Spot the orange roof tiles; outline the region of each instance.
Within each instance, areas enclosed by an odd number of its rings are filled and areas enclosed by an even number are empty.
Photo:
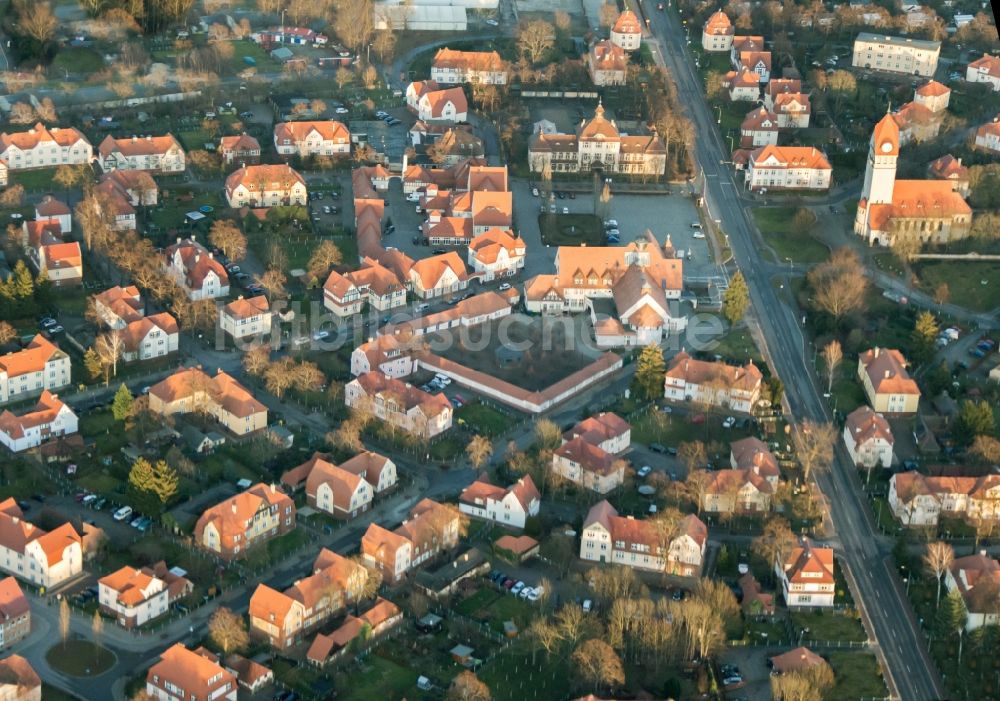
[[[443,411],[450,409],[451,404],[443,393],[431,394],[423,391],[418,388],[394,378],[390,378],[380,371],[375,370],[359,376],[355,379],[369,397],[380,395],[384,397],[390,397],[401,404],[405,412],[417,406],[428,417],[436,416]]]
[[[803,539],[802,544],[794,548],[786,560],[783,567],[786,578],[791,583],[814,584],[834,584],[834,551],[830,548],[814,547],[808,539]]]
[[[226,305],[223,309],[223,313],[234,319],[246,319],[270,313],[270,306],[268,300],[262,295],[253,297],[241,297]]]
[[[618,457],[605,451],[599,447],[588,442],[583,437],[576,437],[555,450],[553,455],[578,464],[584,471],[606,476],[616,472],[621,468],[621,463]]]
[[[904,394],[919,395],[920,391],[915,381],[911,379],[905,368],[908,363],[900,351],[893,349],[883,349],[876,347],[861,354],[859,360],[867,373],[875,393]]]
[[[305,489],[308,496],[315,498],[321,485],[327,485],[332,493],[334,507],[344,511],[350,511],[351,499],[357,492],[362,480],[358,475],[343,469],[323,459],[314,461],[313,466],[306,479]]]
[[[899,128],[898,124],[892,115],[887,113],[875,126],[872,137],[872,143],[874,146],[876,155],[881,156],[899,155]]]
[[[602,412],[578,422],[568,431],[563,434],[563,439],[569,441],[579,436],[594,446],[623,435],[631,430],[630,424],[613,412]]]
[[[224,153],[227,152],[251,152],[255,151],[259,153],[261,150],[261,146],[256,138],[245,133],[239,135],[223,136],[220,140],[220,151]]]
[[[466,51],[454,50],[444,47],[437,51],[433,59],[432,68],[451,68],[464,70],[487,71],[495,72],[503,70],[505,65],[498,52],[494,51]]]
[[[40,121],[27,131],[10,134],[4,133],[0,134],[0,153],[6,152],[9,147],[14,146],[23,151],[32,150],[41,143],[51,141],[62,147],[71,147],[81,141],[88,143],[86,137],[76,128],[64,128],[54,127],[47,129]]]
[[[450,269],[460,281],[467,279],[467,271],[464,263],[455,251],[448,252],[419,260],[414,262],[411,269],[419,277],[424,289],[431,289],[439,282],[446,271]]]
[[[23,615],[30,612],[30,604],[20,587],[15,577],[9,576],[0,580],[0,624],[18,618]]]
[[[729,18],[723,11],[719,10],[712,14],[706,22],[704,26],[704,33],[711,35],[721,35],[734,34],[735,30]]]
[[[767,480],[752,469],[724,469],[709,473],[710,479],[706,487],[706,494],[713,495],[728,495],[740,490],[748,484],[752,485],[756,491],[762,494],[773,494],[774,488]]]
[[[946,181],[924,180],[896,180],[894,184],[892,204],[869,204],[869,222],[872,230],[883,231],[887,229],[889,222],[896,219],[949,218],[958,215],[966,215],[971,218],[972,211],[965,199],[953,189],[951,183]]]
[[[777,94],[774,99],[774,109],[776,113],[811,113],[811,106],[809,96],[803,93],[793,92]]]
[[[732,89],[745,88],[759,88],[760,80],[760,76],[744,66],[739,72],[735,71],[729,71],[723,77],[723,85]]]
[[[889,423],[881,414],[877,413],[867,405],[862,405],[846,417],[845,426],[849,431],[855,443],[860,445],[869,441],[881,439],[892,445],[894,441]]]
[[[519,536],[505,535],[497,539],[495,542],[496,547],[512,552],[519,555],[523,555],[539,545],[537,540],[529,536],[523,535]]]
[[[291,498],[275,486],[269,486],[263,483],[258,483],[244,491],[211,507],[203,512],[195,525],[195,535],[197,540],[201,542],[203,533],[208,524],[214,524],[219,534],[220,542],[224,544],[236,535],[243,535],[248,528],[248,524],[259,511],[275,508],[280,512],[289,507],[294,511],[294,504]]]
[[[160,661],[150,667],[147,673],[147,683],[162,689],[168,683],[185,690],[186,694],[202,699],[207,699],[219,695],[219,689],[228,688],[235,692],[236,688],[236,678],[212,659],[187,649],[182,643],[177,643],[160,654]]]
[[[183,150],[179,142],[171,133],[162,136],[128,137],[117,139],[109,135],[99,145],[98,152],[103,159],[117,152],[127,157],[154,155],[163,155],[173,149]]]
[[[7,409],[0,413],[0,430],[14,440],[21,438],[25,435],[27,429],[50,425],[64,408],[68,408],[64,403],[48,390],[44,390],[35,406],[21,414],[17,415]]]
[[[227,192],[232,192],[242,184],[252,191],[287,191],[297,184],[306,185],[304,178],[287,164],[268,164],[266,165],[247,165],[235,171],[226,178],[225,187]]]
[[[212,272],[218,277],[221,286],[229,286],[229,280],[228,275],[223,265],[217,260],[201,245],[191,240],[182,240],[168,247],[165,252],[168,261],[173,262],[175,255],[179,255],[181,265],[184,271],[185,283],[189,289],[201,289],[207,276]]]
[[[488,265],[497,261],[501,251],[505,250],[510,258],[524,254],[526,250],[525,245],[520,238],[515,239],[506,229],[492,228],[470,240],[468,247],[474,257],[482,263]]]
[[[324,141],[350,143],[350,133],[346,126],[339,121],[323,120],[320,121],[304,121],[282,122],[275,125],[274,130],[275,143],[279,144],[286,139],[294,143],[306,140],[311,134],[315,133]]]
[[[31,665],[25,658],[16,654],[12,654],[0,661],[0,682],[4,685],[9,684],[16,688],[19,695],[17,698],[25,698],[21,694],[41,687],[41,680]]]
[[[754,437],[749,437],[744,439],[731,443],[731,452],[737,468],[742,469],[750,469],[764,477],[777,477],[780,473],[779,465],[775,457],[764,442]]]
[[[985,73],[995,78],[1000,78],[1000,58],[990,55],[985,55],[980,58],[970,63],[968,67],[982,73]]]
[[[969,176],[969,171],[967,167],[963,165],[960,158],[956,158],[950,154],[946,154],[931,162],[929,166],[929,171],[932,176],[939,179],[948,180],[956,179],[961,180],[967,180]]]
[[[611,32],[621,34],[641,34],[641,25],[635,13],[627,9],[621,12],[611,29]]]
[[[776,114],[767,110],[764,106],[759,106],[748,113],[741,124],[741,132],[768,131],[778,131],[778,126]]]
[[[421,102],[425,99],[430,111],[429,118],[434,119],[438,119],[444,116],[444,108],[451,102],[457,115],[467,113],[468,109],[467,99],[464,90],[460,87],[444,89],[431,91],[426,93],[421,97]]]
[[[957,588],[965,603],[967,609],[970,613],[995,614],[997,597],[1000,590],[1000,563],[983,552],[977,554],[954,559],[949,569]]]
[[[718,379],[723,381],[731,389],[750,391],[759,386],[762,379],[762,373],[751,360],[743,367],[732,366],[722,362],[713,362],[697,360],[690,356],[683,350],[670,360],[665,375],[669,378],[682,379],[691,384],[700,385]]]
[[[50,195],[45,195],[40,202],[35,208],[37,218],[45,218],[62,216],[73,214],[67,204],[57,199]]]
[[[594,70],[607,71],[624,72],[628,62],[628,58],[625,50],[608,40],[603,40],[593,44],[590,53],[591,63]]]
[[[814,147],[800,147],[767,145],[754,150],[751,156],[751,167],[779,168],[823,170],[833,170],[825,153]]]
[[[23,350],[8,353],[0,357],[0,371],[5,372],[10,379],[24,374],[43,371],[50,360],[65,357],[65,353],[43,336],[37,334]]]
[[[936,80],[931,80],[915,89],[915,94],[925,97],[938,97],[950,94],[951,89]]]

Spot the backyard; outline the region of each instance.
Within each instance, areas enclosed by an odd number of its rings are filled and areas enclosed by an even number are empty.
[[[993,262],[935,261],[913,263],[913,269],[919,281],[919,288],[931,296],[942,282],[947,284],[950,294],[950,302],[969,309],[982,312],[989,311],[999,306],[997,289],[1000,289],[1000,266]]]
[[[517,420],[508,411],[495,408],[479,402],[471,402],[461,407],[455,411],[455,421],[475,433],[493,437],[501,435],[511,428]]]
[[[603,224],[599,218],[590,214],[554,214],[544,213],[539,215],[539,227],[543,243],[547,245],[564,246],[600,246],[605,244]]]

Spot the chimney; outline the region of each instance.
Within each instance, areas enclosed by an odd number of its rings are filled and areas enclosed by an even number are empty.
[[[880,348],[876,346],[873,353],[873,357],[878,358],[880,354]]]
[[[231,503],[231,509],[234,516],[237,512],[237,506],[234,500]]]
[[[887,370],[884,371],[884,378],[887,379],[891,376],[891,371],[887,369]]]
[[[145,137],[147,141],[151,141],[152,138],[151,135],[148,135]]]
[[[135,143],[137,142],[138,138],[136,135],[133,135],[132,138],[132,142]]]

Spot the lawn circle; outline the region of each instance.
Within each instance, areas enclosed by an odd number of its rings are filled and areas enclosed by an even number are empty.
[[[96,677],[108,671],[116,662],[116,655],[109,650],[84,639],[68,640],[65,644],[61,642],[50,648],[46,654],[46,660],[52,668],[64,674],[76,677]]]

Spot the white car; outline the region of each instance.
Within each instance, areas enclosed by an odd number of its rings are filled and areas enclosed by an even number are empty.
[[[692,236],[696,239],[703,239],[705,238],[705,234],[701,231],[695,231]]]
[[[616,219],[609,219],[604,222],[605,229],[618,229],[619,225]]]
[[[653,469],[649,466],[644,464],[637,472],[637,477],[644,478],[650,474]]]
[[[541,596],[545,594],[545,589],[543,586],[539,586],[532,589],[528,596],[528,600],[533,602],[539,600]]]
[[[722,424],[723,428],[729,429],[735,426],[737,420],[731,416],[730,417],[726,417]]]
[[[589,613],[593,607],[593,602],[589,599],[585,599],[582,604],[582,608],[584,612]]]
[[[539,197],[539,191],[537,187],[533,187],[532,186],[531,191],[532,196],[537,197]]]
[[[510,290],[512,286],[508,283],[504,283],[499,286],[499,291],[503,291]]]
[[[520,592],[525,588],[525,584],[523,581],[519,581],[511,588],[510,593],[516,596],[520,594]]]
[[[533,588],[529,586],[525,586],[521,591],[519,595],[518,594],[519,598],[527,600],[533,592]]]
[[[562,210],[562,214],[567,215],[571,212],[570,211],[568,207],[563,207]]]
[[[329,337],[330,335],[329,331],[320,329],[314,332],[312,335],[313,340],[318,341],[323,340]]]
[[[443,387],[450,385],[452,381],[451,378],[443,376],[436,376],[435,379],[439,385],[440,384]]]
[[[419,202],[421,197],[420,193],[416,192],[413,192],[406,195],[406,200],[410,202]]]
[[[497,27],[495,26],[499,26],[499,22],[497,20],[493,19],[487,19],[485,22],[487,25]]]
[[[119,521],[124,521],[129,518],[130,518],[133,512],[132,508],[128,506],[124,506],[114,512],[113,516],[114,520]]]
[[[334,110],[336,114],[348,114],[350,110],[345,107],[338,107]]]

